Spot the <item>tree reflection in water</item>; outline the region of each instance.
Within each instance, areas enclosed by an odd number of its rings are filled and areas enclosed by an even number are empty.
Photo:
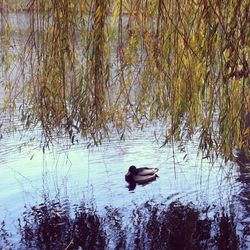
[[[65,201],[47,201],[39,205],[26,210],[23,214],[23,218],[19,219],[19,223],[20,243],[18,243],[18,249],[127,249],[208,249],[216,247],[216,249],[238,249],[244,247],[244,235],[239,235],[236,229],[237,222],[233,213],[228,213],[222,208],[220,212],[215,212],[215,206],[200,209],[191,203],[187,204],[183,204],[178,201],[173,202],[168,205],[151,201],[146,202],[143,206],[135,206],[124,214],[124,210],[107,206],[102,213],[98,213],[94,204],[88,205],[84,203],[70,207],[69,203],[66,199]],[[11,242],[11,236],[7,231],[3,222],[1,228],[1,236],[0,247],[7,249],[16,248],[17,243]]]
[[[242,228],[242,233],[246,238],[249,244],[250,238],[250,223],[249,219],[250,209],[250,198],[249,200],[250,194],[250,163],[249,161],[243,162],[240,160],[238,160],[239,170],[239,175],[238,180],[242,185],[242,187],[240,193],[238,197],[239,202],[243,208],[242,211],[242,216],[241,220]]]

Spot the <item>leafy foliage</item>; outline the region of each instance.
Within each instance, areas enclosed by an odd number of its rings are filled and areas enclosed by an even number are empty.
[[[140,0],[135,1],[127,0],[83,0],[53,1],[36,0],[27,2],[27,9],[30,16],[30,28],[28,32],[28,39],[18,57],[14,57],[11,48],[12,44],[8,19],[5,24],[5,31],[3,39],[5,72],[7,76],[11,71],[11,60],[15,59],[28,76],[18,84],[23,88],[23,101],[32,113],[32,121],[28,125],[40,122],[44,130],[46,141],[50,140],[54,132],[66,131],[73,142],[75,134],[80,132],[82,136],[92,138],[94,144],[98,144],[112,133],[113,127],[122,138],[132,126],[144,127],[146,121],[160,120],[165,126],[166,133],[162,144],[174,141],[189,139],[198,131],[200,132],[200,148],[207,157],[220,153],[227,159],[231,158],[233,148],[239,148],[249,155],[250,141],[250,114],[250,77],[249,60],[250,46],[248,37],[250,36],[250,3],[246,0],[221,1],[213,0],[190,1]],[[17,80],[5,83],[5,96],[4,107],[15,106],[16,96],[12,94],[17,87]],[[2,16],[9,8],[2,8]]]

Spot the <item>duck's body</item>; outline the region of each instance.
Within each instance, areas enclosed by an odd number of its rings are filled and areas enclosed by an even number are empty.
[[[140,168],[136,168],[135,166],[131,166],[128,171],[128,172],[125,176],[125,180],[130,183],[133,182],[140,184],[146,183],[154,180],[159,176],[157,175],[158,169],[156,168],[150,168],[146,167]]]

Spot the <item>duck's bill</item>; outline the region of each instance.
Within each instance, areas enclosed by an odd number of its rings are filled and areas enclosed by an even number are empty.
[[[125,176],[129,176],[131,173],[130,174],[129,170]]]

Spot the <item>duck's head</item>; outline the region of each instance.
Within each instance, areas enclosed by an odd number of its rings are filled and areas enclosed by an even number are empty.
[[[131,167],[130,165],[127,175],[126,173],[127,176],[131,175],[135,175],[136,173],[136,168],[133,164]]]
[[[125,176],[125,180],[128,182],[134,182],[134,180],[133,176],[136,175],[136,168],[133,164],[132,166],[130,166],[126,175]]]

